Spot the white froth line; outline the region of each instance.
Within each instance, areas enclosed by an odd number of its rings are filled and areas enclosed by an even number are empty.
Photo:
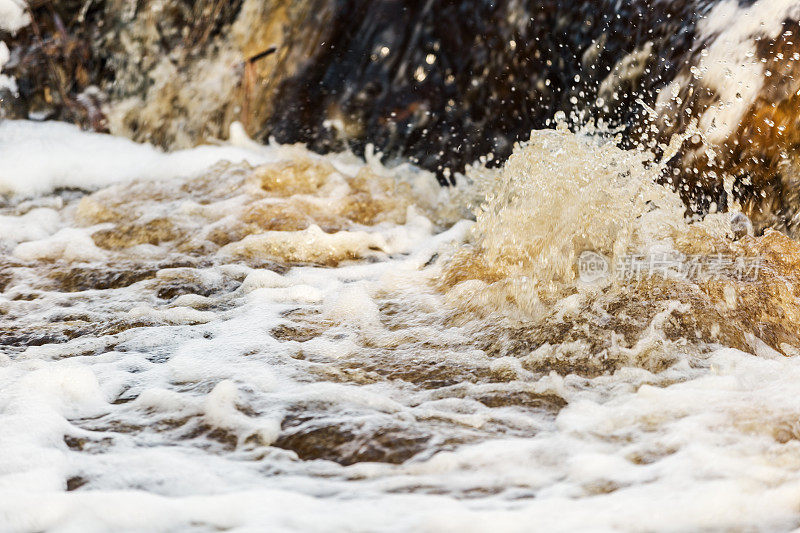
[[[91,189],[137,179],[161,180],[195,175],[217,163],[227,161],[235,163],[247,161],[252,164],[261,164],[278,160],[277,151],[270,147],[251,148],[234,145],[216,146],[202,146],[166,154],[147,144],[139,144],[127,139],[96,133],[82,131],[74,125],[56,122],[37,123],[28,121],[7,120],[0,123],[0,193],[30,195],[45,193],[60,187],[73,187]]]

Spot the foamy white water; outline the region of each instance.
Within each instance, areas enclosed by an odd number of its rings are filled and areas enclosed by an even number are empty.
[[[618,284],[584,287],[571,275],[575,252],[589,246],[613,255],[632,250],[732,248],[722,215],[691,226],[683,220],[675,195],[654,183],[645,157],[567,132],[537,132],[502,170],[477,170],[471,178],[487,196],[475,222],[463,214],[474,189],[442,190],[431,175],[406,166],[391,170],[347,155],[317,156],[297,147],[209,147],[173,154],[60,125],[6,122],[0,129],[0,179],[9,195],[1,211],[0,316],[0,529],[7,531],[332,531],[791,530],[800,522],[800,360],[781,354],[754,327],[742,343],[720,323],[707,334],[702,296],[707,288],[712,308],[733,305],[748,317],[748,287],[730,284],[729,300],[714,300],[707,286],[668,282],[677,292]],[[791,320],[791,303],[770,299]],[[31,155],[46,145],[48,159]],[[729,320],[739,331],[750,322]]]
[[[78,127],[70,124],[55,122],[40,123],[24,121],[4,120],[0,125],[0,192],[28,195],[45,193],[57,188],[83,187],[93,189],[101,186],[138,179],[162,180],[193,175],[220,161],[262,163],[270,161],[269,148],[255,149],[232,145],[224,146],[204,146],[189,150],[164,153],[149,145],[138,144],[123,138],[80,131]]]
[[[26,26],[30,23],[30,16],[26,11],[27,3],[23,0],[0,0],[0,29],[13,33]],[[1,63],[0,68],[2,68]]]

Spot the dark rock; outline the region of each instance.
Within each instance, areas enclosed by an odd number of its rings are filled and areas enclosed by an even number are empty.
[[[80,476],[74,476],[67,479],[66,484],[66,491],[74,491],[87,484],[88,480]]]
[[[139,265],[131,264],[125,265],[119,264],[117,265],[107,265],[100,267],[83,266],[54,269],[49,275],[57,282],[57,290],[64,292],[76,292],[90,290],[99,290],[123,288],[143,280],[154,278],[158,268],[144,268]]]
[[[721,0],[534,0],[440,0],[289,0],[185,1],[63,0],[31,4],[34,23],[14,36],[0,36],[10,44],[12,58],[5,70],[19,81],[19,98],[3,96],[1,116],[36,116],[69,121],[173,149],[227,136],[229,124],[238,119],[260,141],[302,142],[321,152],[349,147],[361,155],[371,143],[388,158],[409,159],[437,173],[442,182],[486,154],[493,155],[489,164],[499,164],[532,129],[549,127],[557,111],[579,123],[595,118],[623,128],[626,147],[644,140],[662,142],[712,105],[720,95],[688,73],[714,38],[698,39],[695,27]],[[670,179],[693,213],[728,208],[722,178],[727,173],[735,178],[734,191],[758,232],[769,226],[796,233],[799,203],[793,176],[798,166],[797,104],[800,74],[792,61],[781,61],[735,132],[718,146],[718,161],[711,162],[698,142],[686,142]],[[792,57],[797,48],[791,36],[800,31],[797,21],[786,20],[786,32],[774,40],[752,35],[758,58]],[[639,101],[652,105],[658,92],[675,79],[680,81],[680,101],[665,113],[655,135]]]
[[[655,90],[671,79],[693,43],[695,22],[715,4],[710,0],[616,2],[612,0],[454,1],[284,0],[267,5],[255,0],[224,2],[213,0],[126,3],[118,0],[97,0],[89,3],[65,0],[34,4],[32,25],[11,41],[16,60],[8,72],[19,80],[21,105],[5,106],[9,116],[49,109],[49,118],[75,121],[100,130],[107,125],[97,117],[97,104],[107,98],[112,131],[171,147],[200,142],[207,136],[224,136],[230,120],[239,119],[262,141],[273,135],[281,142],[304,142],[319,150],[339,149],[347,145],[361,153],[370,142],[390,156],[412,157],[426,168],[459,170],[491,151],[501,160],[533,129],[546,127],[556,111],[591,113],[599,89],[615,65],[647,44],[654,52],[642,58],[648,75],[621,80],[619,100],[609,102],[609,119],[626,124],[639,124],[637,97],[652,101]],[[202,87],[220,73],[210,71],[216,65],[237,81],[213,102]],[[178,120],[190,138],[181,138],[170,125]],[[188,84],[195,98],[186,101],[179,91]]]
[[[341,148],[345,143],[361,152],[371,142],[390,156],[413,157],[425,168],[459,170],[491,151],[501,161],[510,154],[514,142],[526,139],[532,129],[548,127],[555,111],[600,116],[631,127],[641,123],[641,107],[634,103],[637,97],[652,102],[656,90],[672,79],[681,60],[692,47],[696,21],[715,3],[708,0],[619,2],[608,0],[541,0],[534,2],[473,0],[468,2],[398,1],[373,2],[362,0],[340,3],[327,34],[321,36],[319,54],[281,84],[276,99],[284,104],[268,121],[260,136],[274,135],[283,142],[303,141],[319,149]],[[608,98],[609,111],[600,113],[593,108],[599,90],[616,65],[647,44],[654,52],[644,57],[640,76],[620,82],[619,99]],[[337,131],[327,125],[338,118],[340,126]]]
[[[412,428],[381,425],[372,428],[366,425],[358,427],[325,420],[310,419],[284,430],[273,446],[293,451],[303,460],[323,459],[333,461],[346,466],[360,462],[378,462],[401,464],[426,448],[431,437]]]

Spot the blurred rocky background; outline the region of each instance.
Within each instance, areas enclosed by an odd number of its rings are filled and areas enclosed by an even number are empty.
[[[409,159],[437,173],[443,183],[483,155],[494,165],[510,154],[514,142],[527,139],[531,129],[552,127],[557,111],[577,124],[600,118],[623,133],[623,144],[663,142],[719,99],[716,90],[689,74],[713,38],[697,38],[698,23],[723,2],[710,0],[280,0],[30,0],[32,23],[16,32],[0,32],[10,52],[3,73],[16,79],[16,89],[0,88],[0,115],[8,118],[57,119],[174,149],[226,138],[231,123],[238,120],[257,141],[302,142],[319,151],[350,149],[361,155],[371,143],[389,159]],[[715,142],[722,148],[712,162],[697,142],[686,142],[674,176],[665,177],[680,191],[693,213],[726,206],[725,173],[734,177],[734,193],[760,228],[771,226],[794,232],[797,216],[794,158],[785,156],[799,145],[795,64],[783,60],[767,88],[755,97],[740,129]],[[653,128],[642,103],[655,106],[659,94],[674,80],[680,81],[661,126]],[[790,58],[797,47],[784,31],[780,38],[758,39],[758,56]],[[726,2],[744,10],[758,1]],[[783,22],[791,36],[796,20]]]
[[[514,141],[526,138],[531,129],[546,127],[556,111],[593,113],[627,125],[641,109],[633,104],[637,96],[652,100],[655,89],[674,75],[677,62],[691,47],[695,19],[711,2],[635,1],[619,7],[615,1],[425,0],[31,0],[32,24],[15,35],[3,34],[12,54],[4,71],[17,79],[18,95],[4,94],[2,112],[6,117],[65,120],[173,149],[225,137],[231,121],[240,120],[250,134],[261,141],[273,136],[280,142],[306,142],[319,151],[350,146],[358,153],[370,142],[390,156],[413,157],[425,168],[457,170],[491,152],[499,159],[509,154]],[[599,94],[606,104],[595,106]]]

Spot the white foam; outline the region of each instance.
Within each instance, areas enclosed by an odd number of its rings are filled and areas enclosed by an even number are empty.
[[[30,16],[27,12],[27,4],[22,0],[0,0],[0,30],[4,30],[13,34],[24,27],[30,24]]]
[[[335,261],[351,258],[362,258],[376,251],[387,251],[387,245],[384,238],[379,234],[362,231],[341,231],[334,233],[326,233],[319,226],[312,224],[307,229],[294,232],[272,231],[247,236],[243,240],[224,246],[219,253],[224,256],[243,257],[281,257],[300,262],[310,262],[331,260]]]
[[[243,440],[254,435],[258,436],[260,445],[268,445],[275,441],[280,431],[280,420],[271,420],[263,421],[257,427],[252,420],[237,410],[236,403],[238,396],[238,390],[236,384],[228,380],[224,380],[217,384],[207,397],[204,404],[204,418],[211,426],[233,431],[239,440]]]
[[[59,226],[60,216],[58,212],[49,208],[36,208],[20,216],[0,215],[0,241],[4,241],[15,244],[24,241],[29,241],[43,239],[53,234]]]
[[[11,93],[16,95],[18,90],[15,78],[1,73],[3,68],[10,58],[10,52],[6,44],[0,41],[0,89],[8,89]]]
[[[8,31],[13,35],[19,30],[29,24],[31,20],[24,0],[0,0],[0,30]],[[0,42],[0,90],[5,89],[9,90],[12,94],[16,95],[18,91],[17,83],[15,78],[2,73],[4,67],[10,58],[10,51],[5,42]]]
[[[196,174],[221,161],[261,163],[276,159],[267,147],[256,150],[234,146],[205,146],[165,154],[151,146],[108,135],[81,131],[75,126],[56,122],[36,123],[25,121],[6,120],[0,123],[0,192],[27,195],[47,193],[57,188],[73,188],[94,189],[111,184],[139,179],[161,180]]]
[[[25,261],[44,260],[54,261],[62,259],[70,262],[91,261],[101,261],[107,257],[106,253],[95,245],[91,237],[84,230],[69,228],[65,228],[51,236],[43,239],[24,242],[18,245],[13,251],[13,255]]]

